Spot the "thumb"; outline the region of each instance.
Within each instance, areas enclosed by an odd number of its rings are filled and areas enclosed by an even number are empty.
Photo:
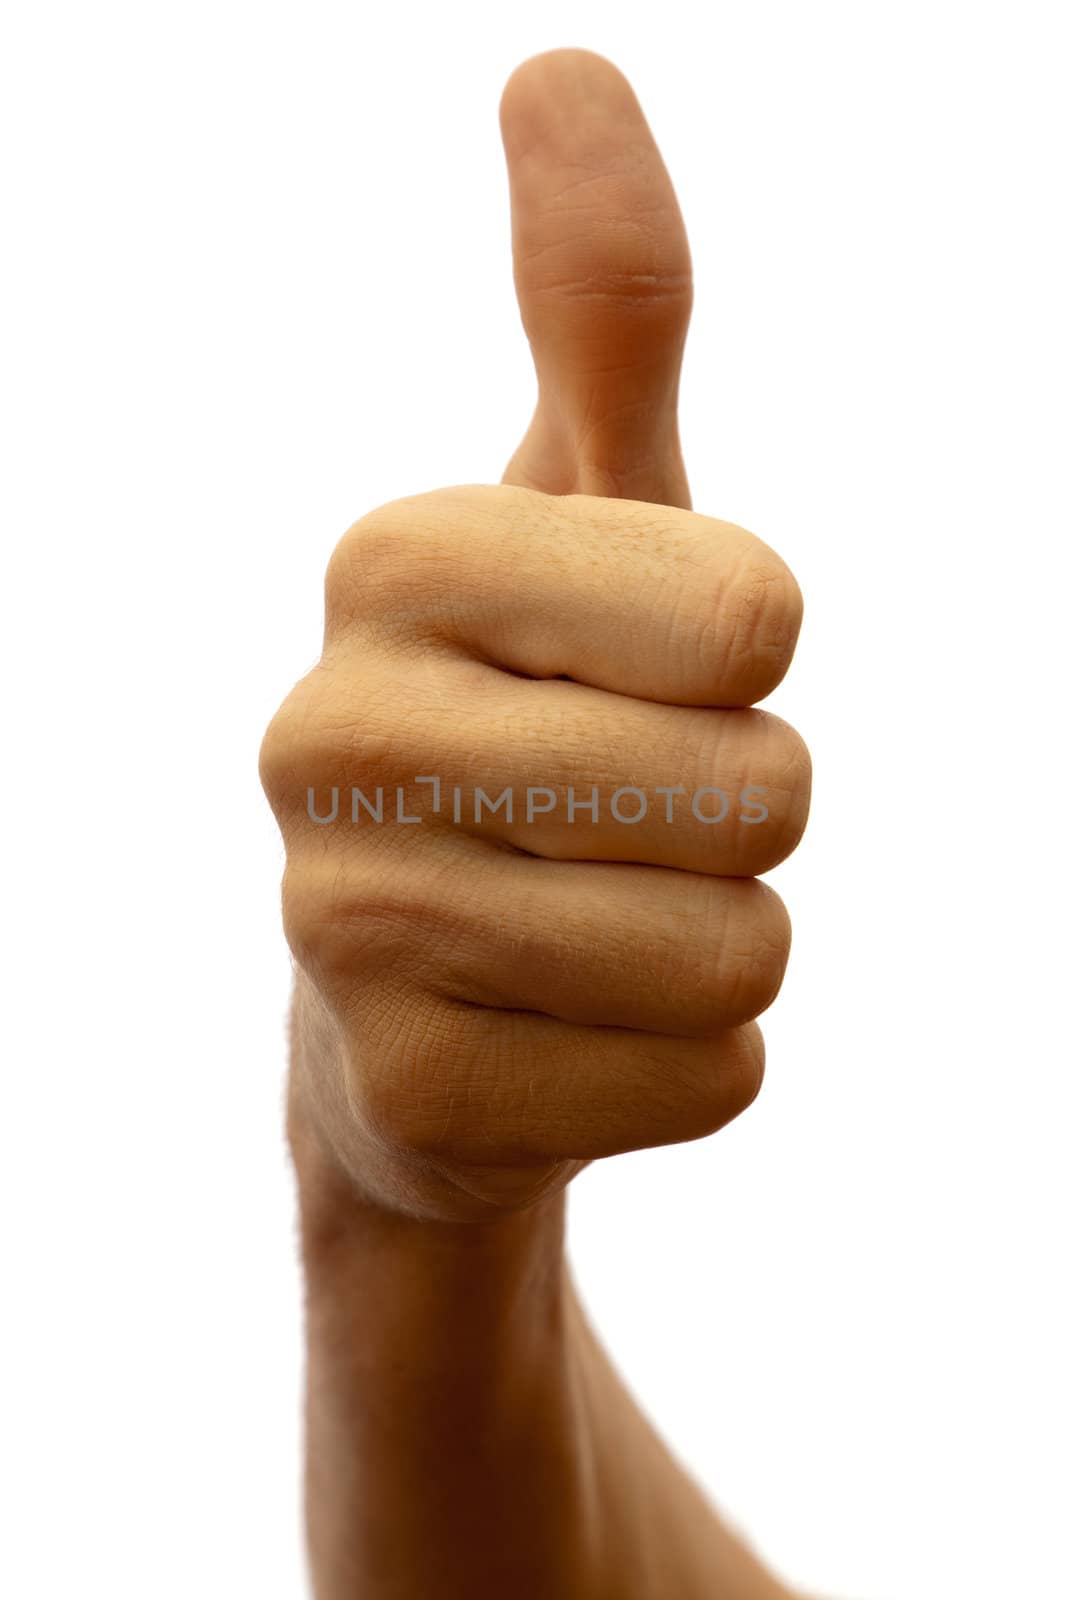
[[[673,186],[636,97],[624,75],[604,57],[582,49],[559,49],[532,57],[514,70],[503,92],[499,115],[509,177],[515,288],[538,379],[539,397],[530,428],[507,468],[502,482],[558,494],[579,492],[691,507],[678,434],[677,403],[682,356],[692,303],[692,269],[685,229]]]

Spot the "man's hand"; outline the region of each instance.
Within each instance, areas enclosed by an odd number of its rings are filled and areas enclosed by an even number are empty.
[[[742,529],[663,502],[688,499],[677,443],[676,386],[689,305],[688,249],[672,189],[628,85],[598,57],[564,52],[549,97],[532,62],[508,86],[501,112],[512,183],[516,282],[540,382],[540,406],[502,486],[461,486],[399,500],[368,513],[343,538],[327,569],[324,655],[277,712],[262,746],[262,778],[287,843],[283,920],[304,989],[298,1001],[321,1046],[302,1089],[321,1136],[354,1184],[380,1203],[424,1215],[464,1219],[545,1195],[594,1157],[707,1135],[741,1112],[759,1090],[763,1044],[754,1020],[779,990],[789,946],[789,920],[777,895],[754,879],[792,851],[806,822],[810,772],[805,745],[787,723],[751,707],[779,683],[793,653],[803,606],[793,574],[769,547]]]
[[[591,1158],[711,1133],[752,1101],[764,1070],[757,1016],[777,992],[790,930],[780,900],[755,878],[794,848],[806,818],[810,766],[802,740],[781,720],[751,708],[787,670],[801,619],[800,592],[782,560],[745,530],[692,513],[678,441],[675,398],[692,293],[686,236],[666,172],[629,84],[606,60],[584,51],[555,51],[522,64],[504,91],[501,119],[511,181],[516,288],[540,383],[537,410],[501,486],[455,486],[374,509],[343,538],[328,567],[323,658],[276,713],[261,748],[262,778],[285,837],[284,923],[296,959],[288,1129],[298,1182],[308,1338],[306,1501],[309,1553],[316,1600],[786,1600],[786,1592],[717,1518],[626,1392],[581,1309],[563,1252],[564,1185]]]
[[[470,1197],[518,1203],[597,1156],[709,1134],[743,1109],[758,1091],[764,1057],[755,1018],[779,989],[789,943],[789,921],[776,894],[753,879],[794,847],[807,814],[808,766],[804,745],[785,722],[746,706],[772,689],[789,663],[800,619],[800,594],[787,568],[751,534],[685,511],[633,502],[476,485],[399,500],[368,515],[344,538],[329,567],[324,657],[278,712],[264,746],[264,778],[287,841],[284,926],[301,971],[314,988],[336,1078],[314,1088],[333,1149],[354,1177],[387,1202],[467,1215]]]

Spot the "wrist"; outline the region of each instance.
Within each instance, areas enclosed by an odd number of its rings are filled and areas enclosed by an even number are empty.
[[[507,1593],[519,1600],[550,1593],[563,1600],[600,1591],[586,1581],[599,1560],[590,1543],[600,1520],[590,1515],[583,1377],[576,1351],[573,1296],[563,1250],[564,1196],[561,1191],[519,1211],[500,1211],[478,1223],[426,1219],[374,1200],[349,1177],[304,1099],[295,1059],[289,1094],[288,1135],[296,1174],[305,1283],[307,1444],[306,1510],[309,1551],[317,1600],[346,1600],[354,1588],[340,1568],[362,1578],[385,1571],[397,1596],[462,1593],[471,1600]],[[529,1577],[518,1582],[512,1568],[520,1549]]]
[[[403,1206],[402,1183],[382,1184],[374,1170],[375,1151],[358,1163],[331,1138],[329,1105],[323,1107],[319,1085],[332,1077],[324,1055],[340,1048],[323,1023],[308,981],[298,974],[293,996],[291,1066],[288,1080],[286,1130],[296,1183],[303,1262],[309,1303],[333,1302],[342,1318],[373,1283],[380,1324],[403,1321],[403,1338],[416,1337],[426,1321],[436,1329],[477,1325],[479,1342],[489,1337],[497,1323],[512,1339],[518,1331],[543,1337],[559,1326],[561,1291],[564,1274],[564,1192],[561,1188],[520,1209],[493,1208],[470,1222],[430,1217]],[[380,1189],[401,1189],[398,1203],[381,1197]],[[371,1337],[366,1317],[359,1317],[360,1337]]]
[[[330,1101],[319,1092],[332,1043],[315,1025],[315,995],[296,995],[287,1130],[296,1175],[306,1293],[307,1395],[306,1517],[316,1600],[348,1600],[355,1584],[345,1575],[389,1572],[395,1595],[462,1594],[469,1600],[507,1593],[514,1600],[680,1599],[711,1593],[753,1600],[789,1599],[720,1524],[636,1408],[595,1337],[575,1292],[564,1250],[565,1192],[558,1190],[520,1209],[496,1209],[474,1222],[429,1217],[377,1199],[329,1136]]]

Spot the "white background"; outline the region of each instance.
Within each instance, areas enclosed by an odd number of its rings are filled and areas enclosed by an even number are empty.
[[[689,226],[698,286],[683,393],[683,436],[696,508],[747,525],[783,552],[806,590],[806,625],[790,680],[769,702],[808,737],[817,773],[809,833],[797,856],[772,876],[794,915],[794,956],[781,998],[766,1019],[769,1072],[758,1104],[715,1140],[608,1161],[580,1178],[572,1197],[573,1258],[597,1323],[644,1402],[720,1503],[783,1575],[839,1600],[1038,1600],[1067,1595],[1064,1541],[1062,892],[1064,564],[1063,57],[1052,4],[602,5],[48,4],[9,11],[0,42],[3,190],[4,932],[2,1506],[0,1589],[19,1600],[98,1594],[117,1600],[301,1596],[299,1284],[281,1114],[288,965],[277,908],[281,847],[256,779],[256,747],[270,713],[318,655],[323,566],[345,527],[376,503],[446,483],[497,481],[534,405],[533,373],[511,296],[506,177],[495,116],[505,78],[525,55],[566,43],[600,50],[631,76],[671,169]]]

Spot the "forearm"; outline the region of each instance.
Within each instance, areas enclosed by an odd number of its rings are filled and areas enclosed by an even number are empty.
[[[573,1367],[560,1243],[563,1197],[490,1225],[424,1223],[385,1212],[334,1186],[290,1127],[299,1180],[306,1295],[306,1518],[316,1600],[414,1600],[418,1597],[578,1596],[595,1561],[596,1524],[579,1387]]]
[[[298,1182],[306,1294],[307,1369],[306,1510],[309,1551],[316,1600],[479,1600],[506,1595],[512,1600],[715,1600],[776,1600],[784,1593],[724,1529],[623,1389],[582,1314],[565,1260],[563,1193],[487,1224],[423,1222],[362,1198],[331,1160],[299,1092],[301,1039],[295,1037],[288,1131]]]

